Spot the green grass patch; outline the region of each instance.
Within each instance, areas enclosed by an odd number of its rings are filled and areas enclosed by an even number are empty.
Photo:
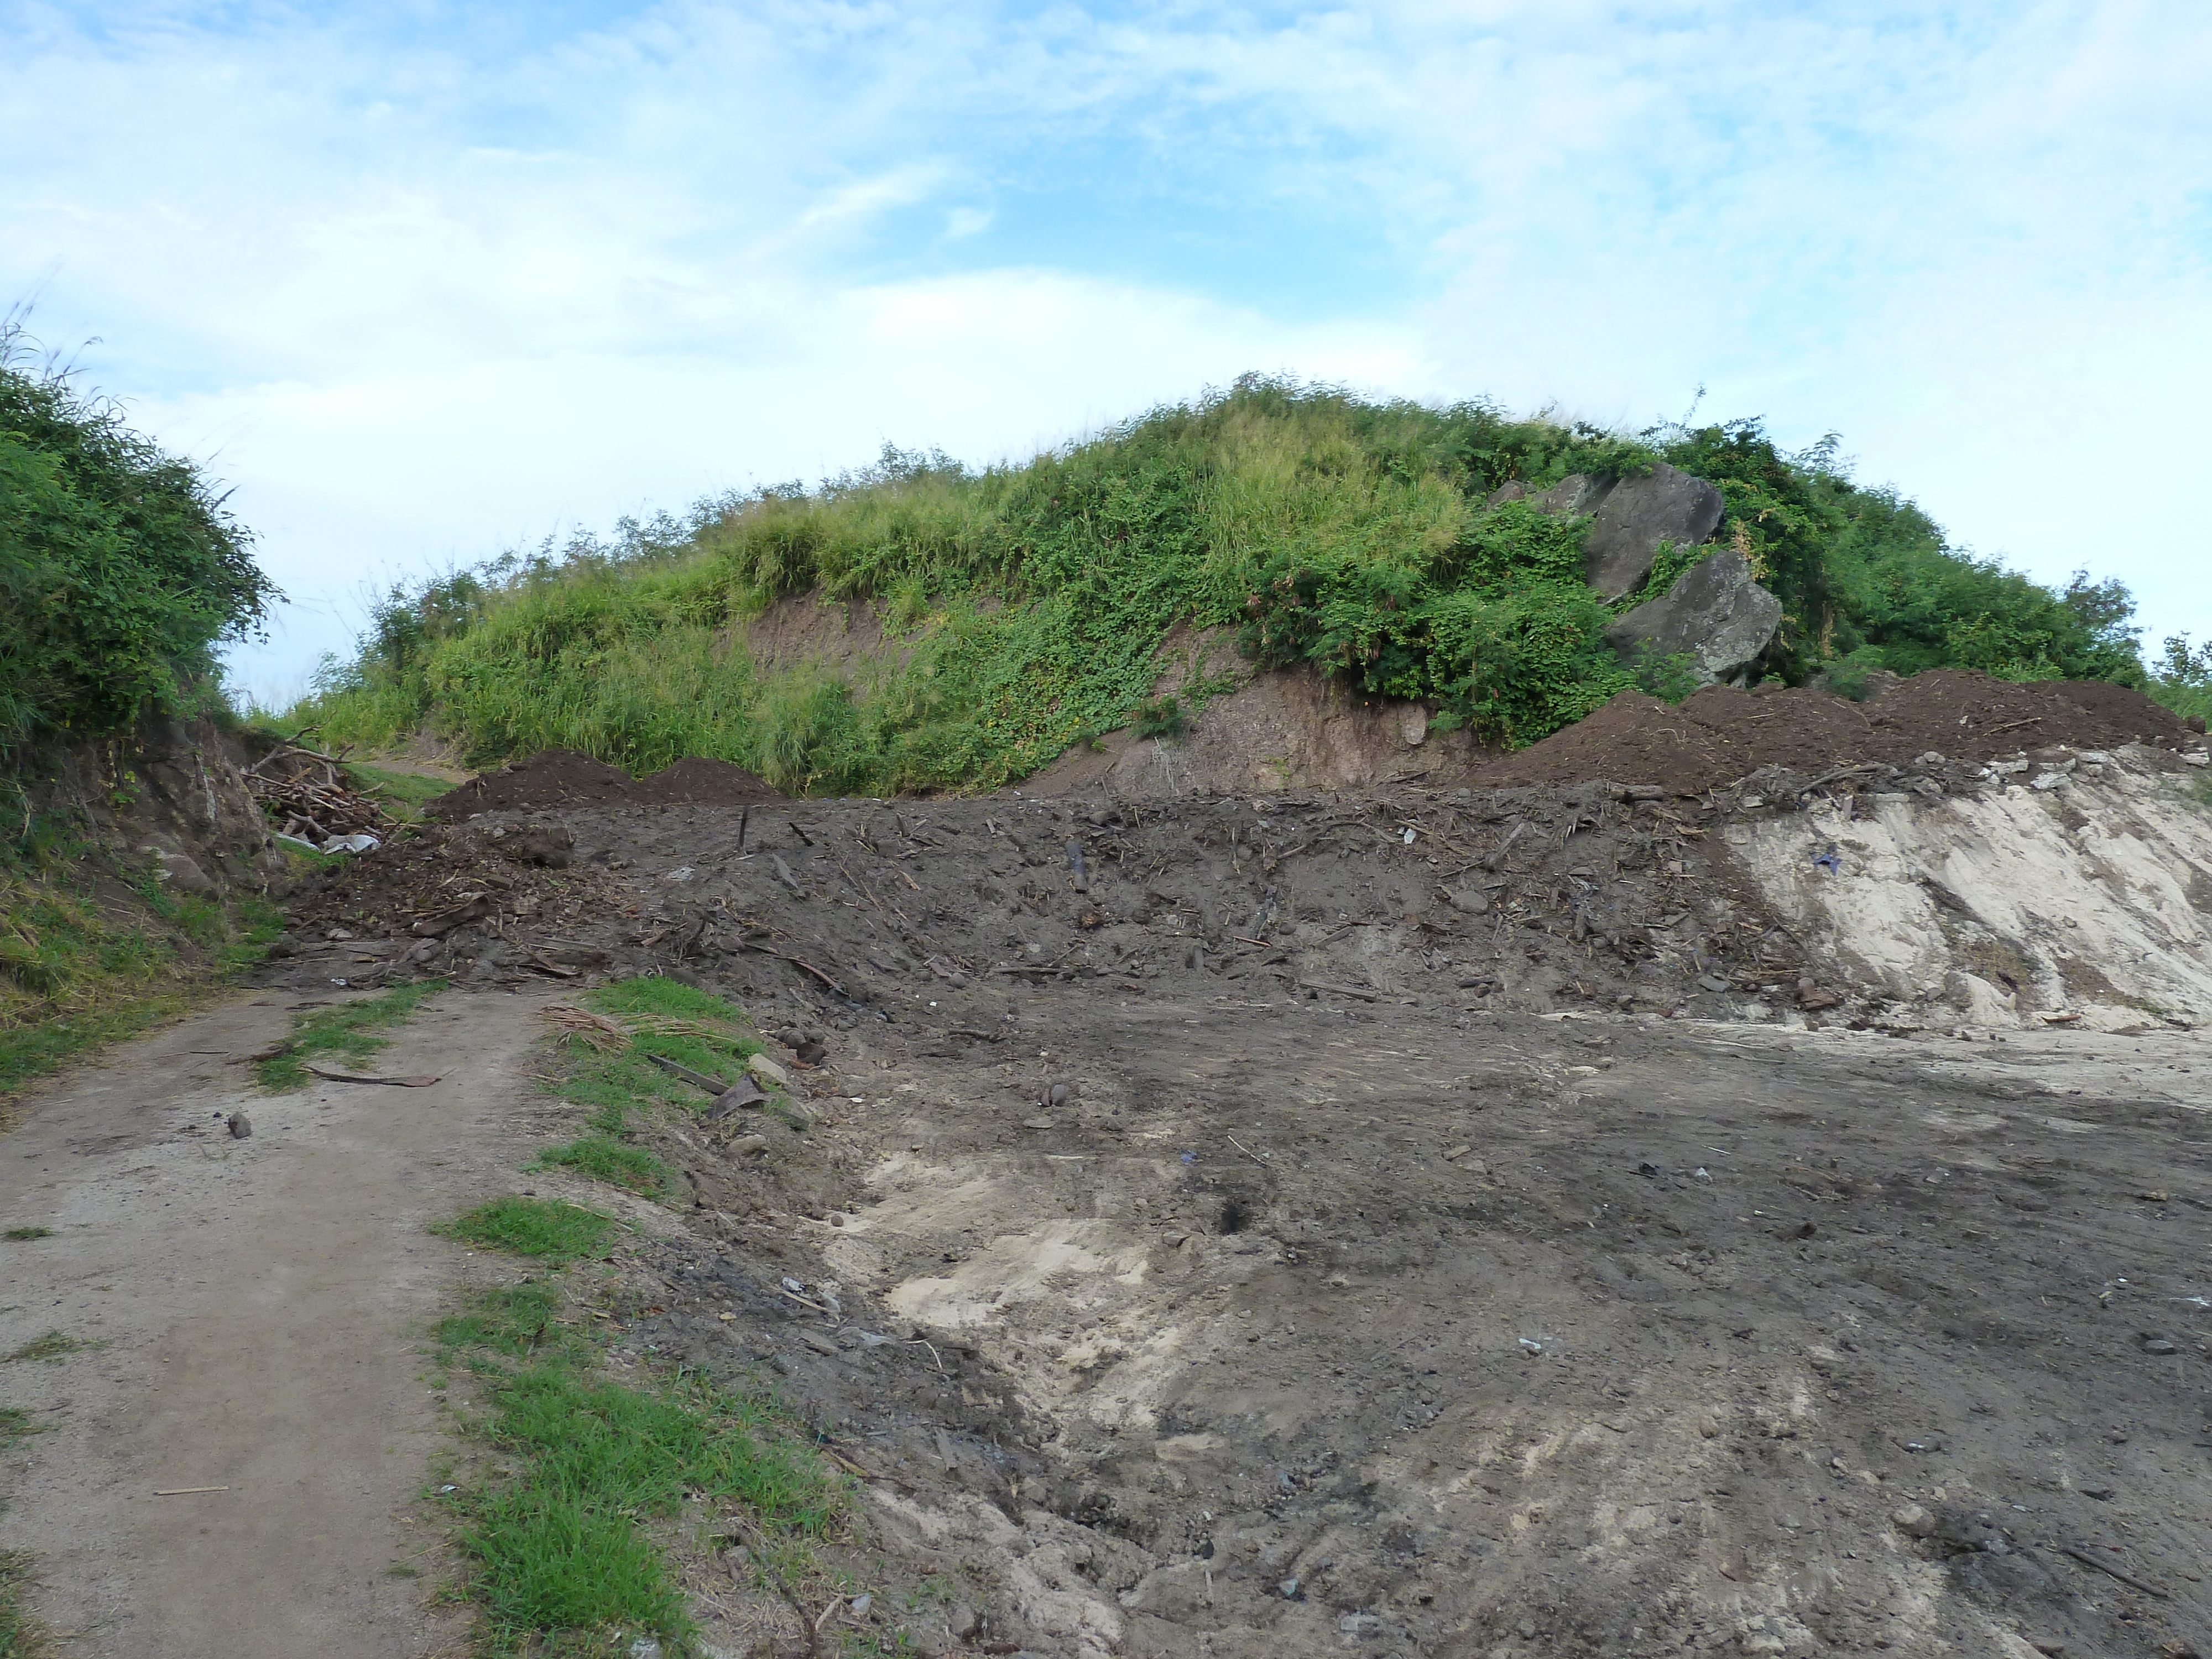
[[[68,1356],[100,1345],[84,1341],[54,1329],[32,1340],[0,1358],[0,1363],[32,1362],[59,1363]]]
[[[489,1201],[433,1230],[456,1240],[531,1258],[562,1261],[603,1255],[618,1224],[611,1216],[561,1201],[510,1195]]]
[[[534,1169],[556,1167],[570,1169],[591,1177],[648,1197],[663,1198],[670,1188],[673,1172],[652,1152],[603,1133],[596,1133],[544,1152],[529,1166]]]
[[[584,1000],[586,1005],[602,1012],[617,1015],[650,1015],[690,1019],[734,1029],[747,1023],[744,1012],[725,999],[664,975],[653,975],[618,981],[589,993]]]
[[[600,1134],[619,1138],[628,1133],[628,1112],[641,1105],[660,1103],[691,1114],[709,1103],[708,1097],[651,1063],[654,1054],[731,1085],[742,1077],[744,1060],[762,1049],[740,1008],[721,998],[662,976],[643,976],[602,987],[581,999],[585,1005],[604,1013],[684,1020],[703,1028],[706,1034],[638,1032],[623,1051],[610,1054],[573,1044],[548,1085],[552,1093],[590,1109],[587,1123]]]
[[[33,1422],[29,1413],[21,1408],[0,1407],[0,1449],[3,1449],[33,1434],[42,1431],[42,1426]]]
[[[42,1226],[23,1226],[7,1229],[0,1234],[0,1237],[10,1242],[26,1242],[52,1237],[52,1229]]]
[[[34,1578],[33,1558],[27,1551],[0,1551],[0,1659],[42,1659],[54,1651],[40,1626],[24,1611],[23,1600]]]
[[[136,867],[117,872],[79,839],[68,823],[38,822],[12,842],[0,841],[0,1097],[81,1055],[182,1011],[262,957],[283,926],[276,907],[252,896],[225,904],[167,891]]]
[[[364,763],[346,763],[342,769],[363,792],[374,795],[396,819],[409,823],[419,817],[421,806],[456,787],[442,779]]]
[[[619,1632],[626,1642],[648,1632],[675,1646],[693,1635],[680,1584],[653,1540],[651,1524],[675,1518],[694,1495],[741,1507],[799,1564],[807,1541],[829,1531],[847,1509],[846,1483],[823,1467],[764,1400],[710,1386],[690,1373],[618,1384],[598,1373],[598,1345],[562,1318],[563,1298],[554,1283],[527,1283],[483,1294],[436,1329],[440,1363],[469,1368],[491,1409],[475,1426],[495,1456],[497,1473],[445,1498],[458,1520],[460,1544],[474,1565],[467,1589],[485,1610],[485,1644],[493,1654],[597,1653]]]
[[[310,1059],[333,1055],[357,1066],[391,1042],[380,1033],[404,1021],[425,999],[447,987],[445,980],[429,980],[397,988],[381,994],[318,1010],[296,1020],[294,1033],[277,1054],[255,1063],[255,1078],[263,1089],[277,1093],[307,1086],[311,1079],[304,1066]]]

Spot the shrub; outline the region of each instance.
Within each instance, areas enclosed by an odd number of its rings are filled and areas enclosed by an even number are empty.
[[[97,737],[127,727],[145,707],[186,708],[216,683],[217,645],[247,635],[278,595],[247,552],[248,538],[201,471],[125,427],[118,407],[80,389],[66,372],[36,362],[14,316],[0,322],[0,757],[65,732]]]

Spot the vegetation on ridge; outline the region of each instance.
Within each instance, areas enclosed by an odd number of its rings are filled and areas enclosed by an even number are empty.
[[[167,887],[129,850],[100,854],[86,813],[57,805],[46,785],[60,746],[103,741],[99,763],[87,765],[109,811],[129,813],[140,787],[115,743],[147,711],[219,710],[216,650],[252,629],[276,596],[216,490],[192,464],[169,455],[124,423],[119,410],[28,350],[17,314],[0,318],[0,805],[8,829],[0,834],[0,1098],[70,1056],[180,1006],[198,983],[256,956],[278,928],[274,908],[252,896],[224,902]]]
[[[378,743],[429,722],[463,738],[480,763],[556,745],[578,749],[643,772],[692,754],[747,764],[786,790],[835,793],[992,787],[1044,763],[1075,738],[1127,722],[1160,672],[1156,650],[1176,622],[1237,629],[1244,650],[1269,664],[1310,663],[1362,693],[1425,698],[1486,738],[1516,746],[1542,737],[1635,683],[1662,694],[1687,689],[1676,664],[1623,665],[1601,641],[1613,613],[1663,588],[1707,550],[1667,550],[1643,592],[1609,608],[1580,578],[1583,524],[1486,500],[1512,478],[1541,489],[1569,473],[1640,474],[1662,459],[1716,483],[1728,505],[1717,541],[1741,548],[1786,605],[1765,671],[1795,684],[1829,666],[1908,672],[1951,663],[2008,676],[2142,679],[2123,587],[2081,578],[2062,595],[1956,550],[1909,501],[1852,483],[1831,441],[1795,456],[1778,450],[1754,421],[1655,428],[1631,437],[1464,403],[1442,409],[1249,377],[1191,404],[1164,407],[1024,464],[969,471],[942,457],[887,450],[878,465],[809,489],[790,484],[702,505],[687,522],[628,523],[612,543],[587,538],[389,594],[353,662],[329,664],[312,702],[293,713],[336,739]],[[896,644],[843,678],[752,662],[742,626],[775,600],[807,593],[873,602]]]
[[[216,684],[216,647],[247,635],[277,595],[247,550],[248,538],[200,470],[127,428],[116,404],[82,391],[65,372],[35,361],[14,317],[0,321],[0,759],[63,732],[92,737],[126,729],[144,708],[190,707]]]

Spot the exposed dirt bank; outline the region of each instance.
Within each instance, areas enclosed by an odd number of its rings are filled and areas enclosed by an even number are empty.
[[[2136,691],[2102,683],[2014,684],[1963,671],[1931,671],[1900,682],[1877,699],[1862,703],[1809,689],[1708,687],[1676,706],[1626,692],[1580,721],[1517,753],[1475,746],[1462,732],[1437,732],[1421,704],[1358,702],[1310,673],[1253,674],[1231,655],[1212,665],[1242,679],[1240,689],[1206,702],[1182,742],[1139,739],[1126,730],[1070,753],[1022,787],[1023,793],[1146,801],[1205,794],[1263,794],[1288,790],[1364,788],[1396,783],[1496,788],[1607,780],[1699,795],[1769,768],[1790,768],[1805,778],[1853,764],[1905,766],[1924,752],[1970,765],[2056,744],[2098,750],[2136,743],[2172,750],[2203,747],[2203,736]]]

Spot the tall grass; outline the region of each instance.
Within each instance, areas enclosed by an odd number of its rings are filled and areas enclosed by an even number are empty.
[[[1601,644],[1611,611],[1579,581],[1581,530],[1486,498],[1510,478],[1543,488],[1569,472],[1639,474],[1663,458],[1717,482],[1728,504],[1720,538],[1744,548],[1785,604],[1784,627],[1763,669],[1793,683],[1837,660],[1906,669],[1954,661],[2015,675],[2142,676],[2112,586],[2079,582],[2062,596],[1956,551],[1909,501],[1852,484],[1829,445],[1790,457],[1749,422],[1622,434],[1506,415],[1481,402],[1437,408],[1247,377],[1230,390],[1160,409],[1027,463],[971,471],[941,457],[886,450],[878,465],[807,489],[791,484],[703,505],[688,522],[625,526],[611,543],[586,538],[391,594],[352,662],[328,664],[303,717],[335,741],[386,744],[426,721],[462,739],[480,763],[550,746],[571,746],[643,773],[690,754],[729,758],[799,793],[993,787],[1046,763],[1077,736],[1126,723],[1158,673],[1155,651],[1177,621],[1238,630],[1243,648],[1268,663],[1310,663],[1364,694],[1424,697],[1495,741],[1532,742],[1639,679]],[[745,649],[745,624],[773,602],[809,593],[877,605],[896,647],[847,673],[757,665]],[[1680,549],[1661,559],[1648,598],[1699,556]],[[1682,686],[1662,665],[1644,672],[1647,690]]]

